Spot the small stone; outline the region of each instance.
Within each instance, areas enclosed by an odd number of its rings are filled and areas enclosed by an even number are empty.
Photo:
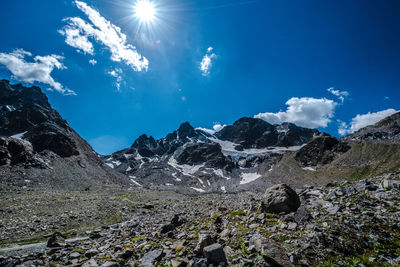
[[[74,252],[70,254],[70,258],[75,259],[75,258],[79,258],[81,255],[81,254],[77,252]]]
[[[94,249],[91,249],[85,252],[85,256],[88,258],[90,258],[98,254],[99,253],[98,250]]]
[[[296,230],[297,226],[297,224],[292,222],[291,221],[288,225],[288,230]]]
[[[98,267],[98,266],[97,262],[93,259],[90,259],[90,260],[84,263],[81,267]]]
[[[110,262],[106,262],[101,265],[101,267],[119,267],[119,264],[118,263],[113,261],[108,261]]]

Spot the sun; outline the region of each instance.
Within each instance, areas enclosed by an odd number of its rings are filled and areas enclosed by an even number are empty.
[[[140,22],[147,23],[148,23],[154,20],[156,13],[156,9],[154,3],[149,0],[137,0],[134,7],[135,15],[140,21]]]

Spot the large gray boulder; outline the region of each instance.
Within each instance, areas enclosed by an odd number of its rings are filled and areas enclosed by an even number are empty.
[[[221,245],[216,243],[216,244],[211,245],[204,248],[203,250],[203,254],[206,259],[207,257],[208,262],[212,264],[218,265],[221,263],[226,263],[227,261],[223,248]]]
[[[271,187],[267,189],[264,195],[261,205],[263,211],[273,213],[288,213],[296,211],[300,205],[300,201],[299,197],[295,191],[286,184],[279,184]]]

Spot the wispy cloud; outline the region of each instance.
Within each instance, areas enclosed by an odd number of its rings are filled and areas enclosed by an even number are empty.
[[[123,62],[136,71],[147,71],[148,67],[148,60],[137,52],[136,47],[128,43],[126,35],[122,32],[120,28],[106,19],[97,11],[84,2],[76,0],[75,3],[78,9],[85,13],[90,22],[88,22],[78,17],[73,17],[64,19],[67,24],[64,28],[60,30],[60,33],[66,37],[66,43],[82,52],[90,54],[94,54],[93,44],[88,39],[92,38],[107,48],[111,54],[111,60],[117,62]]]
[[[334,115],[334,111],[338,103],[335,102],[335,101],[324,98],[319,99],[310,97],[304,97],[300,98],[296,97],[293,97],[286,102],[287,107],[288,106],[286,111],[282,111],[275,113],[268,112],[264,113],[260,113],[254,116],[255,118],[259,118],[264,120],[272,124],[280,124],[284,122],[288,122],[293,123],[299,126],[310,128],[326,127],[331,121],[331,119]]]
[[[118,68],[117,68],[109,72],[108,73],[108,74],[116,78],[116,86],[118,91],[120,91],[121,87],[121,83],[123,79],[121,75],[122,73],[122,69]]]
[[[0,63],[6,66],[8,70],[12,73],[15,80],[32,84],[32,83],[37,82],[45,84],[51,86],[51,90],[53,89],[65,95],[75,95],[75,92],[71,90],[66,88],[60,83],[55,81],[51,74],[54,69],[66,69],[62,62],[63,58],[64,57],[56,55],[40,56],[36,56],[33,58],[33,62],[26,61],[25,57],[32,57],[32,54],[22,49],[17,49],[10,53],[0,53]]]
[[[213,65],[213,60],[218,57],[217,56],[216,54],[211,51],[213,51],[213,47],[209,47],[207,50],[207,52],[200,63],[200,67],[199,67],[201,71],[203,76],[209,76],[210,74],[210,69],[211,69]]]
[[[378,122],[384,118],[398,112],[397,110],[393,109],[387,109],[377,112],[373,113],[369,112],[365,114],[359,115],[361,114],[357,114],[354,118],[353,117],[350,123],[342,122],[344,121],[340,121],[339,120],[340,124],[338,131],[339,134],[342,135],[350,134],[364,127],[374,124]]]
[[[349,96],[349,92],[347,91],[343,91],[337,90],[333,87],[329,88],[326,90],[328,91],[334,95],[338,97],[342,104],[344,102],[345,98]]]

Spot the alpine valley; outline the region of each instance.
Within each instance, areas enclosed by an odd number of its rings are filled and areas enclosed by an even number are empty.
[[[291,123],[271,124],[261,119],[243,117],[217,131],[194,127],[188,122],[184,122],[173,132],[158,140],[145,134],[136,139],[131,146],[110,155],[99,155],[91,147],[51,106],[39,87],[26,87],[2,79],[0,83],[0,242],[0,266],[264,266],[399,266],[400,262],[400,173],[400,112],[339,139],[314,129],[303,128]]]

